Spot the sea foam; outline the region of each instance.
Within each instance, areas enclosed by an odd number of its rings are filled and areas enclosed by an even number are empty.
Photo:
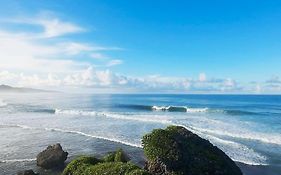
[[[25,125],[17,124],[0,124],[1,127],[15,127],[24,129],[35,130],[42,130],[54,132],[59,132],[73,134],[79,135],[92,138],[100,139],[109,141],[119,143],[130,146],[135,147],[141,148],[141,146],[140,144],[132,143],[125,141],[120,140],[115,138],[106,137],[97,135],[90,134],[80,131],[64,129],[56,128],[49,128],[47,127],[43,128],[33,127]]]
[[[195,113],[207,112],[208,110],[208,108],[191,108],[184,106],[152,106],[151,108],[152,110],[161,111],[177,112],[180,112]]]
[[[31,158],[29,159],[14,159],[0,160],[0,163],[7,163],[22,162],[31,162],[37,160],[35,158]]]
[[[161,117],[156,115],[153,116],[149,115],[129,115],[121,114],[106,112],[89,111],[77,110],[66,110],[56,109],[56,110],[55,114],[70,115],[90,116],[96,117],[100,117],[116,119],[125,120],[129,120],[143,122],[159,123],[166,124],[171,124],[171,121],[170,121],[162,116]]]
[[[7,105],[7,103],[1,99],[0,100],[0,107],[3,107]]]

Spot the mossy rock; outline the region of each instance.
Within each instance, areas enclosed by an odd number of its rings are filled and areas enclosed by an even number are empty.
[[[79,157],[70,162],[64,170],[62,174],[63,175],[99,175],[103,174],[110,175],[148,175],[150,174],[146,171],[142,169],[132,163],[126,162],[129,160],[128,159],[125,153],[120,149],[115,152],[107,154],[102,160],[100,160],[94,157],[84,156]]]
[[[82,175],[85,169],[90,166],[94,165],[101,162],[102,161],[94,157],[86,156],[81,156],[71,161],[64,170],[62,174],[63,175]]]
[[[130,175],[150,175],[150,173],[149,173],[145,170],[141,169],[138,169],[134,170],[127,174]]]
[[[115,156],[115,152],[111,152],[109,153],[102,158],[103,161],[106,162],[114,162]]]
[[[241,171],[238,167],[225,153],[215,146],[213,146],[210,142],[206,140],[201,138],[195,134],[189,131],[183,127],[177,126],[170,126],[165,129],[156,129],[151,132],[143,137],[142,142],[144,148],[144,152],[148,159],[146,169],[152,174],[159,175],[157,174],[166,175],[205,175],[209,174],[216,175],[242,175]]]
[[[109,175],[134,175],[132,173],[140,169],[139,167],[131,163],[115,162],[104,162],[106,163],[101,163],[93,166],[89,166],[84,172],[84,175],[100,175],[104,174]],[[140,174],[134,174],[137,175],[143,175],[139,173]]]
[[[124,163],[129,161],[130,160],[126,153],[121,149],[118,149],[117,151],[109,153],[108,155],[104,156],[102,160],[105,162],[124,162]]]

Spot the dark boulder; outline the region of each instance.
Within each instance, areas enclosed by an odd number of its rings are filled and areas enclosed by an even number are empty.
[[[46,169],[50,169],[55,167],[59,167],[63,165],[64,165],[64,161],[67,159],[68,153],[64,151],[63,150],[60,144],[54,144],[56,145],[48,146],[47,149],[41,152],[37,155],[37,165]]]
[[[241,171],[238,167],[225,153],[215,146],[214,146],[208,141],[191,132],[183,127],[177,126],[170,126],[165,129],[155,129],[151,133],[144,136],[142,141],[144,149],[145,155],[147,156],[148,160],[145,167],[151,174],[156,175],[242,175]]]
[[[30,169],[31,170],[26,170],[18,172],[17,175],[39,175],[35,173],[34,172],[34,171]]]

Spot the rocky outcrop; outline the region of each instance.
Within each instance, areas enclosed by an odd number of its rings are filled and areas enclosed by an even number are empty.
[[[35,173],[34,172],[34,171],[30,169],[31,170],[26,170],[18,172],[17,175],[39,175]]]
[[[63,150],[60,144],[54,144],[56,145],[48,146],[47,149],[41,152],[37,155],[37,165],[46,169],[50,169],[56,167],[58,167],[64,165],[64,161],[67,159],[68,153],[64,151]]]
[[[157,129],[152,131],[152,133],[145,135],[142,140],[143,144],[144,152],[148,159],[145,168],[149,172],[154,175],[242,175],[241,171],[238,167],[225,153],[215,146],[213,146],[210,142],[206,140],[201,138],[195,134],[189,131],[183,127],[177,126],[171,126],[165,129]]]

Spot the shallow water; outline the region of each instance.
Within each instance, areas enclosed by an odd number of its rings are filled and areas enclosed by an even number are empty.
[[[265,165],[267,174],[281,170],[281,96],[227,95],[101,95],[53,93],[45,94],[0,94],[0,170],[13,174],[8,169],[15,171],[33,165],[35,156],[48,145],[59,142],[70,152],[70,156],[81,154],[96,154],[111,151],[121,146],[125,146],[130,153],[141,155],[141,137],[155,128],[164,128],[169,125],[179,125],[183,126],[209,141],[221,149],[234,160],[250,165]],[[140,161],[135,158],[135,162]]]

